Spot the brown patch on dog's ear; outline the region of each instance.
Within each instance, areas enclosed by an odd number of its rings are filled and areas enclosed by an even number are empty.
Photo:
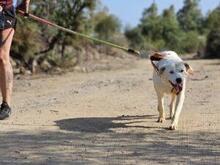
[[[185,67],[186,67],[186,71],[187,73],[192,75],[193,73],[193,69],[192,68],[188,63],[184,63]]]
[[[151,55],[150,56],[150,60],[153,61],[159,61],[164,58],[164,55],[158,52],[156,52]]]

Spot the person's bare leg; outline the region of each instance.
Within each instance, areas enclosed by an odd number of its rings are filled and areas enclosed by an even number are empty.
[[[6,102],[10,107],[11,102],[11,98],[13,85],[13,72],[12,67],[10,61],[10,50],[14,33],[14,29],[12,28],[8,28],[10,29],[6,29],[0,32],[0,86],[2,94],[3,102]]]

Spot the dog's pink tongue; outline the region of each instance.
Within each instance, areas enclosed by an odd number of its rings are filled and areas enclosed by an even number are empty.
[[[177,94],[179,94],[182,90],[182,85],[180,84],[176,84],[174,87]]]

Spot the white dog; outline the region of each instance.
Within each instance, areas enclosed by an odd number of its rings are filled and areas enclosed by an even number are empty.
[[[172,121],[170,128],[171,130],[175,130],[177,127],[179,118],[183,105],[184,100],[185,98],[186,80],[186,76],[190,73],[192,73],[192,68],[186,63],[184,63],[182,59],[173,51],[165,51],[163,52],[158,52],[154,53],[150,56],[151,62],[154,68],[153,79],[154,86],[157,94],[158,100],[158,107],[159,115],[158,122],[162,122],[165,120],[164,105],[164,95],[167,94],[171,95],[170,114],[170,118]]]

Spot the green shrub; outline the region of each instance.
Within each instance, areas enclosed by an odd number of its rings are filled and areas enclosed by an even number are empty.
[[[197,33],[193,31],[189,32],[188,32],[183,35],[181,41],[181,48],[180,48],[182,52],[187,53],[192,53],[197,52],[199,45],[200,42],[199,37]]]
[[[220,58],[220,28],[216,28],[212,30],[211,30],[209,34],[208,33],[207,42],[206,49],[206,53],[205,57],[208,58]]]
[[[125,35],[128,41],[129,41],[130,47],[136,48],[140,49],[139,48],[143,47],[144,43],[144,38],[142,34],[141,35],[141,31],[140,28],[136,27],[137,28],[129,29],[127,28],[125,31]]]

